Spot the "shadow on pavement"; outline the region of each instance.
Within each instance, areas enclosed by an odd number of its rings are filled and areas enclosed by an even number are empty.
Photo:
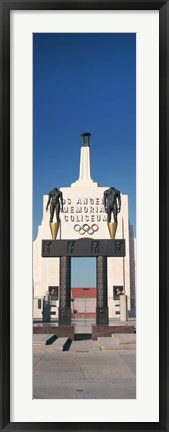
[[[75,339],[73,340],[77,341],[84,340],[92,339],[92,334],[90,333],[80,333],[78,334],[79,333],[75,334]]]

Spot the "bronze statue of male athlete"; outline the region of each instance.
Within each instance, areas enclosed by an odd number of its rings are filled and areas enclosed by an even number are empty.
[[[104,194],[104,204],[105,210],[107,214],[107,222],[110,223],[111,221],[111,217],[113,211],[114,222],[117,223],[117,214],[120,212],[121,208],[121,198],[120,191],[115,189],[114,187],[111,187],[105,191]],[[118,201],[118,205],[117,207],[117,203]]]
[[[58,224],[60,221],[59,217],[60,211],[63,211],[63,195],[61,191],[60,191],[56,188],[53,189],[53,190],[49,192],[48,197],[48,199],[46,207],[46,211],[48,211],[48,207],[50,203],[50,223],[52,223],[53,222],[54,212],[56,212],[56,220]],[[60,206],[60,202],[61,204],[61,209]]]

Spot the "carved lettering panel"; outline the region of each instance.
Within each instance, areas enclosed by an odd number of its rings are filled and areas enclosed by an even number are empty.
[[[42,251],[44,256],[50,256],[51,251],[51,247],[52,241],[43,241],[42,246]]]
[[[82,256],[98,256],[121,257],[125,256],[125,239],[119,240],[113,240],[109,239],[105,240],[101,239],[102,240],[95,240],[91,238],[83,238],[83,242],[81,238],[76,240],[75,239],[63,240],[42,240],[42,255],[45,259],[45,257],[51,257]],[[93,228],[84,224],[79,227],[76,223],[77,232],[87,233],[89,235],[95,232],[95,228],[98,229],[96,224]]]
[[[115,240],[115,255],[118,256],[119,255],[120,256],[122,252],[123,246],[123,241],[121,240]]]

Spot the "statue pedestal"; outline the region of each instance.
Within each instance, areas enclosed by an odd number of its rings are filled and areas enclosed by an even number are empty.
[[[127,300],[127,296],[122,294],[121,296],[120,294],[120,321],[128,321],[128,315]]]

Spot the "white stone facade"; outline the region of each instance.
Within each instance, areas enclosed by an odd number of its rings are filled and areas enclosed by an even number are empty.
[[[63,194],[64,205],[63,210],[60,214],[60,227],[58,232],[57,239],[77,239],[87,237],[94,239],[109,239],[110,237],[107,225],[107,215],[105,212],[103,204],[103,192],[111,186],[101,187],[91,179],[90,170],[90,147],[83,147],[82,145],[80,163],[80,172],[79,179],[69,187],[65,188],[60,188]],[[128,299],[128,310],[130,311],[132,305],[132,312],[134,315],[135,303],[135,240],[133,235],[132,228],[129,224],[128,215],[128,196],[121,194],[121,211],[118,215],[118,225],[116,233],[116,239],[125,239],[126,249],[126,254],[125,258],[108,258],[108,296],[109,318],[114,317],[118,318],[118,310],[119,300],[113,300],[113,286],[122,286]],[[49,286],[59,286],[59,258],[41,258],[41,247],[42,239],[51,239],[51,234],[49,224],[49,212],[46,212],[46,206],[48,195],[43,195],[43,216],[41,225],[39,227],[37,237],[33,245],[33,268],[34,290],[34,297],[41,299],[47,292]],[[76,224],[82,225],[87,223],[90,227],[94,224],[98,225],[98,230],[91,235],[86,232],[83,236],[74,230]],[[34,309],[34,317],[37,317]],[[118,188],[118,184],[113,186]],[[60,306],[57,301],[57,307]]]

